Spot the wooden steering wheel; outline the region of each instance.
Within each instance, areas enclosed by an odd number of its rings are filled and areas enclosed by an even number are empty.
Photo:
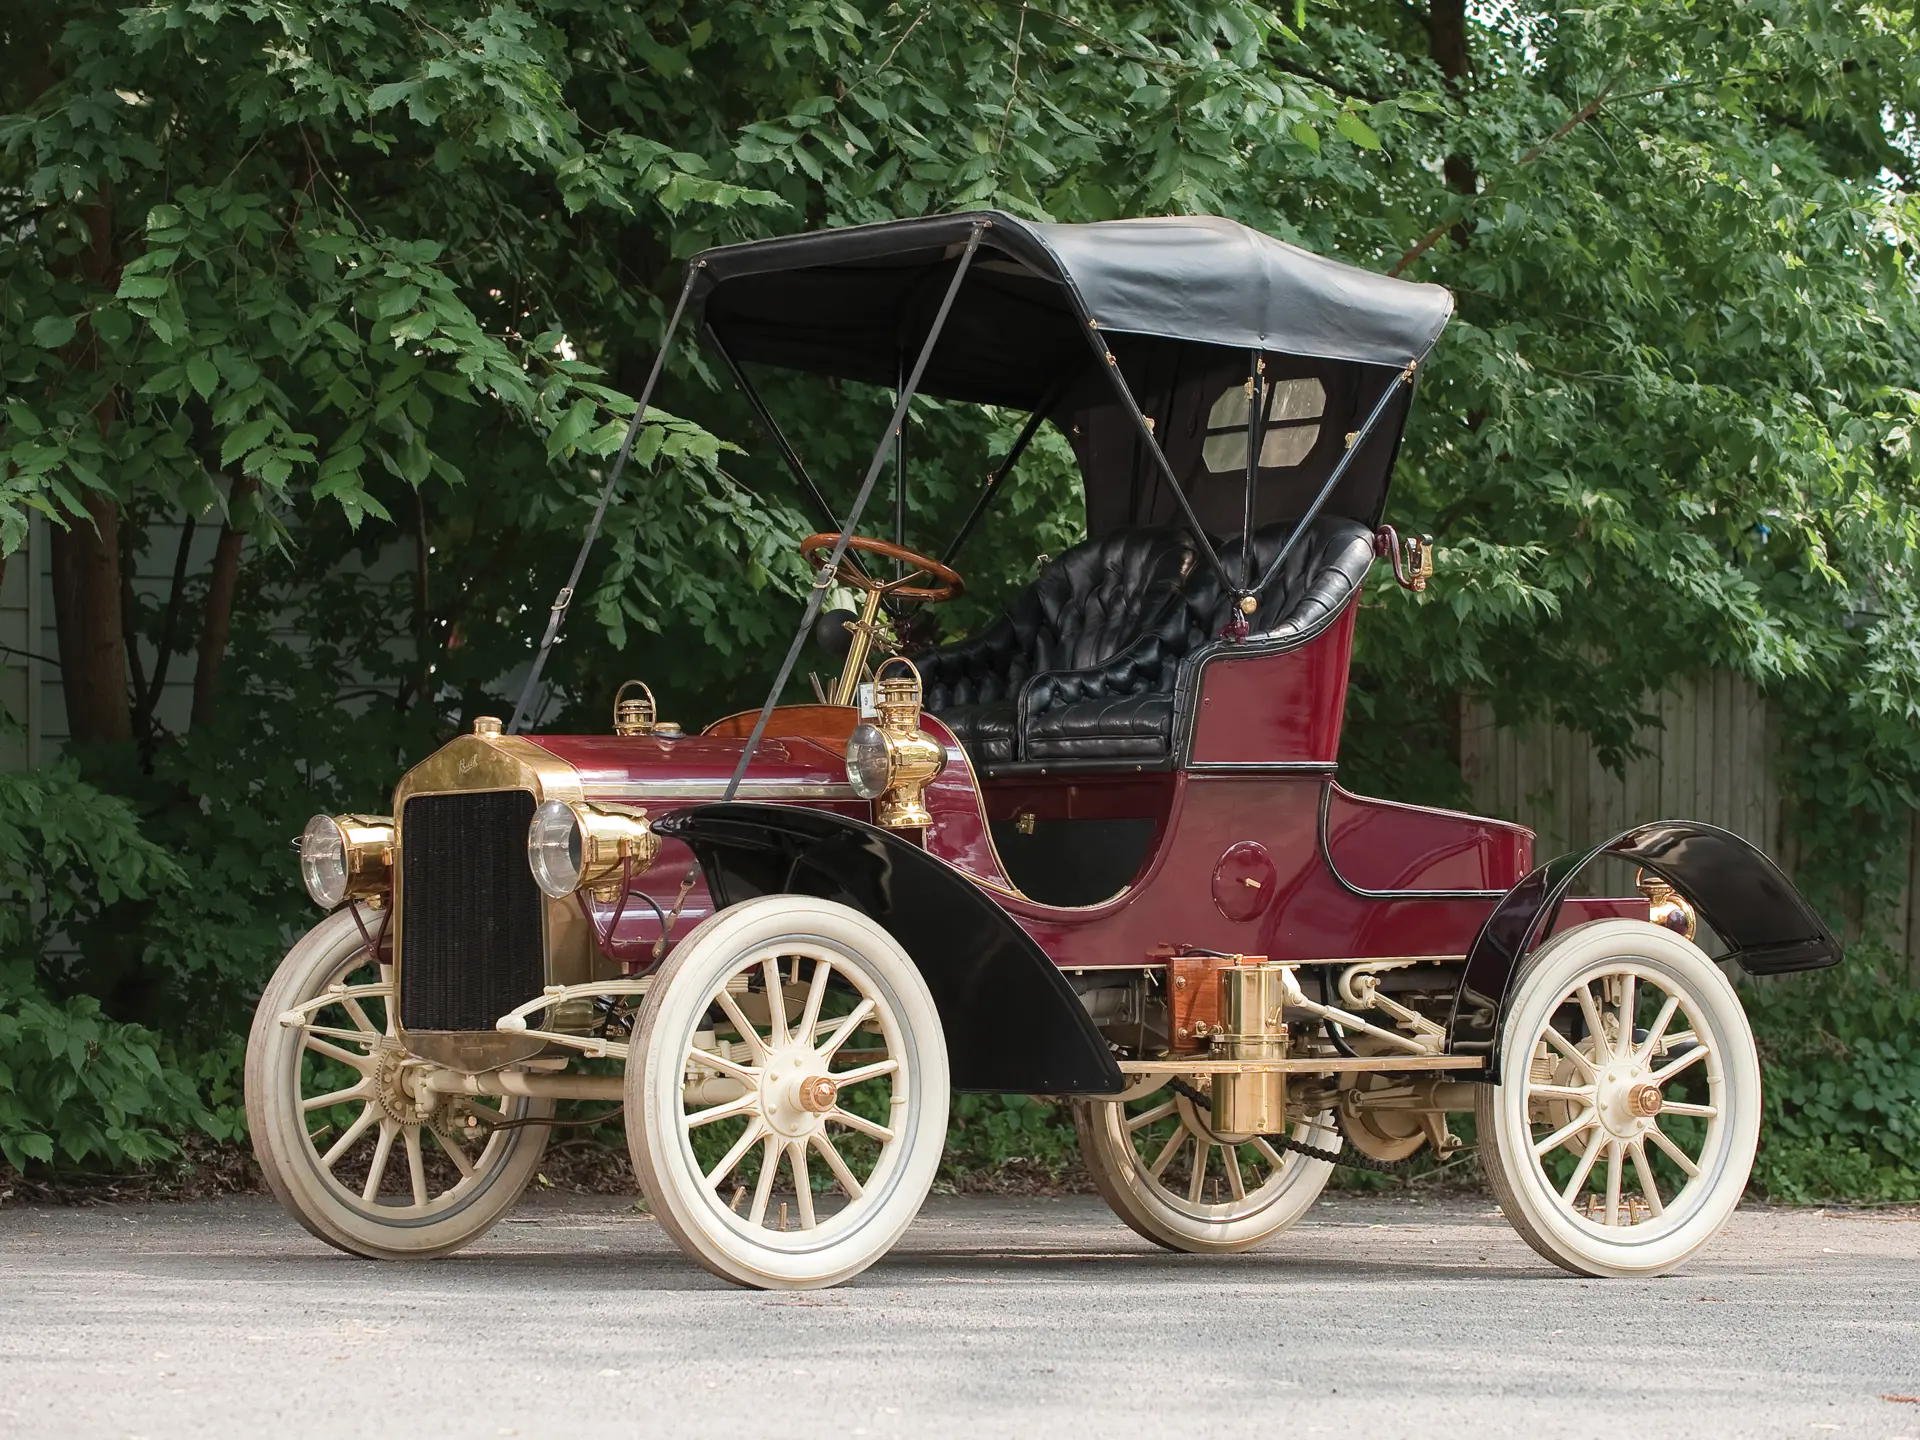
[[[848,539],[848,549],[897,561],[909,567],[905,574],[893,581],[880,581],[842,559],[833,578],[853,588],[899,599],[938,603],[956,598],[964,592],[964,582],[959,573],[945,564],[885,540],[855,534]],[[822,533],[809,536],[798,547],[803,560],[817,569],[839,539],[836,533]],[[937,585],[914,585],[910,583],[925,576],[941,583]]]

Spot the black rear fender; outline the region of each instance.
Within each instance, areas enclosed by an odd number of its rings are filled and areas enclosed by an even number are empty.
[[[1698,916],[1731,947],[1725,955],[1751,974],[1767,975],[1827,967],[1843,958],[1840,944],[1774,862],[1740,836],[1703,822],[1658,821],[1636,827],[1591,850],[1564,855],[1524,877],[1493,908],[1470,949],[1456,994],[1448,1029],[1449,1053],[1486,1056],[1497,1073],[1500,1025],[1515,977],[1526,956],[1550,933],[1575,880],[1592,861],[1611,854],[1664,878],[1697,909]]]
[[[724,802],[674,811],[655,822],[655,830],[689,845],[701,866],[717,909],[767,894],[800,894],[838,901],[866,914],[900,942],[927,982],[942,1021],[954,1087],[962,1090],[1053,1094],[1118,1092],[1125,1084],[1111,1053],[1056,965],[992,898],[958,871],[885,830],[833,812],[778,805]]]

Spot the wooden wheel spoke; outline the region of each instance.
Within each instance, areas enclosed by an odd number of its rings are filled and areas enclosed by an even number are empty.
[[[1604,1021],[1591,989],[1590,982],[1583,982],[1576,989],[1577,1000],[1591,1036],[1594,1060],[1603,1063],[1612,1056],[1612,1047],[1605,1030]]]
[[[814,1229],[816,1223],[810,1173],[807,1158],[809,1146],[805,1140],[791,1142],[787,1148],[788,1162],[795,1187],[798,1216],[802,1229]]]
[[[1706,1045],[1695,1042],[1692,1048],[1649,1075],[1648,1081],[1656,1086],[1664,1086],[1675,1076],[1696,1063],[1708,1057],[1710,1050]]]
[[[1604,1222],[1610,1228],[1619,1224],[1624,1143],[1613,1139],[1607,1145],[1607,1171]]]
[[[685,1115],[685,1124],[688,1129],[695,1129],[724,1120],[756,1112],[759,1102],[758,1093],[752,1091],[733,1100],[721,1103]]]
[[[1164,1145],[1147,1168],[1147,1172],[1152,1179],[1159,1181],[1172,1161],[1192,1136],[1183,1124]]]
[[[1224,1154],[1224,1163],[1232,1196],[1237,1201],[1244,1201],[1246,1197],[1246,1188],[1238,1154],[1238,1147],[1230,1145],[1222,1146]]]
[[[1634,1023],[1637,1000],[1637,978],[1632,972],[1624,972],[1618,977],[1619,999],[1616,1011],[1620,1046],[1630,1055],[1634,1049]]]
[[[1662,1102],[1661,1114],[1706,1118],[1712,1118],[1718,1116],[1719,1110],[1715,1105],[1681,1101],[1671,1102]]]
[[[1202,1203],[1206,1173],[1210,1163],[1213,1146],[1196,1135],[1195,1140],[1197,1151],[1188,1186],[1188,1202],[1196,1205]]]
[[[1562,1202],[1571,1206],[1574,1198],[1581,1190],[1591,1172],[1606,1141],[1606,1132],[1600,1127],[1596,1126],[1571,1179],[1561,1193]]]
[[[326,1040],[317,1038],[313,1029],[308,1028],[302,1037],[305,1049],[353,1068],[365,1074],[373,1067],[373,1060],[370,1054],[349,1051]],[[345,1032],[337,1032],[351,1039],[360,1038]]]
[[[1597,1112],[1588,1106],[1566,1124],[1534,1144],[1534,1155],[1544,1156],[1562,1143],[1597,1123]]]
[[[475,1173],[473,1162],[462,1144],[443,1128],[435,1127],[431,1132],[440,1148],[453,1164],[464,1179],[472,1179]]]
[[[800,1020],[796,1026],[795,1033],[805,1037],[811,1037],[816,1033],[820,1014],[828,989],[828,982],[833,970],[831,962],[823,958],[817,960]]]
[[[811,1137],[811,1142],[836,1180],[850,1200],[858,1200],[863,1193],[863,1188],[831,1140],[823,1130],[816,1130]]]
[[[1664,1212],[1663,1203],[1645,1152],[1644,1140],[1638,1139],[1632,1142],[1630,1150],[1640,1191],[1653,1217],[1660,1217]]]
[[[751,1087],[758,1087],[760,1069],[696,1047],[689,1050],[688,1064],[696,1063],[739,1080]]]
[[[755,1060],[764,1065],[770,1051],[767,1042],[747,1019],[734,998],[723,986],[714,1000],[748,1047]]]
[[[406,1127],[404,1138],[413,1202],[416,1207],[424,1209],[428,1203],[428,1193],[420,1126]]]
[[[388,1165],[396,1132],[400,1128],[397,1121],[383,1119],[380,1124],[380,1130],[374,1153],[362,1192],[362,1202],[369,1205],[376,1203],[379,1190]]]
[[[379,1028],[374,1026],[362,1007],[358,999],[354,997],[348,996],[342,998],[339,1003],[348,1013],[357,1028],[365,1034],[378,1037],[385,1033]]]
[[[761,962],[762,979],[766,994],[769,1013],[769,1043],[772,1048],[780,1048],[789,1043],[790,1035],[786,1011],[785,991],[777,956],[769,956]]]
[[[761,1142],[762,1151],[761,1166],[749,1215],[749,1223],[755,1226],[764,1226],[768,1205],[781,1155],[781,1144],[773,1135],[766,1135]]]
[[[1556,1049],[1591,1081],[1596,1077],[1596,1071],[1593,1062],[1553,1026],[1549,1024],[1545,1029],[1543,1037],[1552,1047]]]
[[[1267,1140],[1263,1137],[1255,1137],[1251,1143],[1254,1147],[1277,1171],[1284,1167],[1286,1162],[1281,1153]]]
[[[890,1058],[885,1060],[867,1064],[842,1072],[828,1072],[831,1078],[842,1088],[897,1072],[900,1067],[898,1059]]]
[[[340,1160],[379,1118],[377,1105],[370,1099],[363,1107],[361,1113],[320,1159],[321,1167],[330,1173]]]
[[[1667,1028],[1679,1007],[1678,997],[1669,995],[1664,1002],[1653,1023],[1649,1028],[1646,1040],[1638,1047],[1637,1058],[1646,1059],[1659,1049]]]
[[[1179,1104],[1174,1100],[1168,1100],[1162,1104],[1125,1120],[1124,1125],[1127,1132],[1135,1132],[1176,1112]]]
[[[306,1098],[301,1101],[301,1109],[305,1113],[358,1099],[370,1098],[370,1090],[367,1082],[364,1078],[352,1086],[320,1095]]]
[[[860,1133],[884,1143],[890,1143],[896,1136],[892,1129],[837,1106],[825,1114],[825,1119],[843,1124]]]
[[[1690,1178],[1698,1177],[1700,1173],[1698,1166],[1674,1141],[1656,1126],[1651,1126],[1645,1133],[1645,1138],[1656,1144],[1682,1172]]]
[[[764,1123],[756,1118],[743,1132],[730,1149],[702,1179],[709,1191],[717,1189],[718,1185],[735,1171],[754,1144],[760,1142],[766,1133]]]
[[[829,1060],[852,1033],[874,1013],[877,1005],[871,998],[863,998],[848,1015],[832,1022],[834,1026],[823,1039],[816,1037],[813,1045],[823,1061]]]

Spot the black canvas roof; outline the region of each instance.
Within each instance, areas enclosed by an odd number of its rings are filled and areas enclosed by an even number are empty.
[[[703,318],[735,358],[891,386],[902,357],[917,350],[973,225],[988,227],[920,390],[930,395],[1034,408],[1065,372],[1083,367],[1090,353],[1082,327],[1180,342],[1398,369],[1425,353],[1451,316],[1451,296],[1439,286],[1401,281],[1312,254],[1230,220],[1213,217],[1148,218],[1081,224],[1040,223],[990,211],[877,223],[712,248],[695,258],[695,299]]]

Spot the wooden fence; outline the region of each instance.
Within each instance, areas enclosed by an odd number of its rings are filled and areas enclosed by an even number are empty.
[[[1475,811],[1518,821],[1537,831],[1536,858],[1542,860],[1604,840],[1634,824],[1658,818],[1697,818],[1741,834],[1793,873],[1796,847],[1784,824],[1774,762],[1777,739],[1764,698],[1747,680],[1726,671],[1681,681],[1649,707],[1661,720],[1635,737],[1646,753],[1629,760],[1618,775],[1603,767],[1587,737],[1545,725],[1519,730],[1497,728],[1487,704],[1469,702],[1462,720],[1462,767]],[[1893,925],[1894,939],[1909,955],[1911,973],[1920,981],[1920,816],[1913,818],[1907,838],[1905,886]]]

